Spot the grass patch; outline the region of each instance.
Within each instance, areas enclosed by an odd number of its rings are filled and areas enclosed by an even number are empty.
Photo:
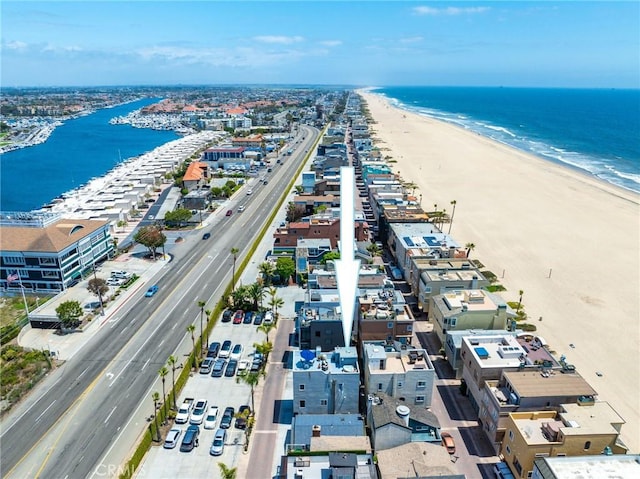
[[[496,283],[498,280],[497,276],[492,272],[487,270],[483,271],[481,271],[481,274],[491,283]]]
[[[497,284],[492,284],[486,287],[486,290],[493,293],[495,292],[506,291],[506,289],[503,285],[496,283]]]

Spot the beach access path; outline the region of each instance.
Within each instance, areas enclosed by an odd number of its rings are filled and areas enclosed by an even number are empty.
[[[509,301],[518,301],[518,290],[524,291],[523,304],[530,320],[558,357],[562,354],[597,391],[599,400],[608,402],[626,421],[620,437],[634,454],[640,452],[640,196],[587,175],[520,151],[458,127],[394,107],[383,96],[359,90],[375,122],[371,126],[375,144],[396,162],[391,165],[402,179],[417,184],[424,210],[445,209],[450,215],[454,199],[457,204],[451,234],[461,245],[475,243],[470,257],[479,259],[508,290],[499,294]]]

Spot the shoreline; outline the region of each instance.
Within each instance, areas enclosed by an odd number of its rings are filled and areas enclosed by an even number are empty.
[[[499,294],[509,301],[518,299],[518,290],[524,290],[523,303],[529,318],[557,355],[565,354],[581,375],[597,390],[599,399],[610,403],[626,421],[621,436],[632,452],[640,448],[640,410],[637,397],[640,369],[639,292],[640,288],[639,215],[640,195],[589,174],[515,148],[454,124],[400,108],[379,93],[357,90],[366,102],[373,120],[374,143],[395,160],[392,167],[405,180],[417,183],[426,210],[435,203],[451,212],[451,200],[457,201],[452,235],[461,245],[471,241],[477,246],[471,255],[496,274],[507,290]]]
[[[602,159],[589,153],[565,150],[566,146],[554,144],[553,140],[545,139],[537,140],[526,137],[527,133],[518,132],[513,125],[503,126],[499,124],[493,124],[493,120],[477,117],[472,114],[462,113],[453,113],[442,110],[407,104],[396,98],[388,96],[380,91],[387,87],[369,87],[357,90],[383,98],[390,106],[412,114],[456,127],[460,129],[483,137],[536,158],[541,159],[571,170],[580,173],[631,193],[640,195],[640,183],[627,175],[640,177],[636,173],[623,170],[605,164],[601,171],[589,169],[588,165],[593,162],[597,163]],[[575,155],[576,159],[572,161],[563,159],[565,155]],[[533,144],[544,146],[537,151]],[[563,153],[557,157],[559,151]],[[505,133],[501,138],[500,133]]]

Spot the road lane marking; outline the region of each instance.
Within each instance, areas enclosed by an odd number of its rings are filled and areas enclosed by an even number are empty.
[[[78,380],[88,371],[89,367],[85,368],[77,378]]]
[[[151,358],[148,358],[147,361],[146,361],[141,369],[141,371],[144,370],[150,361]]]
[[[56,400],[53,400],[53,402],[36,418],[35,422],[39,421],[46,412],[55,404]]]
[[[104,424],[106,424],[110,418],[111,416],[117,408],[117,406],[115,406],[104,421]]]

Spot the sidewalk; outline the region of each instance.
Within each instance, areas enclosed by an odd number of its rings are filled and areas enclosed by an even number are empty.
[[[80,331],[63,335],[57,334],[58,329],[45,329],[33,328],[29,325],[22,329],[17,339],[19,345],[28,348],[50,351],[55,358],[62,361],[68,360],[75,355],[124,304],[139,290],[147,287],[149,280],[169,261],[161,256],[155,262],[137,258],[130,254],[124,254],[108,263],[108,270],[122,269],[126,263],[126,270],[139,276],[138,280],[128,289],[120,294],[115,300],[107,303],[104,308],[104,317],[97,313],[92,321]],[[96,302],[97,298],[83,286],[89,278],[55,298],[42,306],[54,310],[58,303],[69,300],[76,300],[83,304],[90,302]],[[102,268],[107,268],[107,262]],[[105,276],[104,271],[99,276]]]

